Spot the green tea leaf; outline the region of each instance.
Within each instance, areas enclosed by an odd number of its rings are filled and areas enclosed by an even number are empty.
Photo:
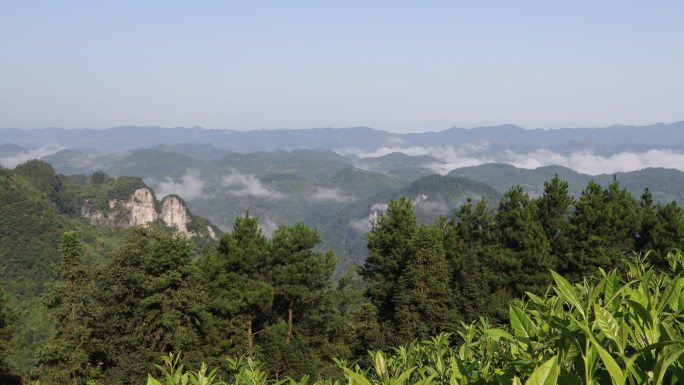
[[[554,289],[565,301],[569,303],[573,306],[580,312],[583,317],[587,317],[579,297],[574,287],[564,278],[560,275],[553,271],[550,271],[557,286]]]
[[[559,373],[559,368],[556,355],[543,364],[537,367],[530,376],[524,385],[556,385]]]
[[[516,335],[520,337],[531,338],[536,335],[536,329],[532,321],[526,313],[521,309],[515,306],[511,306],[509,310],[510,321]]]
[[[596,319],[596,323],[600,330],[610,339],[618,344],[618,348],[622,346],[620,340],[620,332],[618,323],[609,311],[596,304],[595,303],[594,308]]]

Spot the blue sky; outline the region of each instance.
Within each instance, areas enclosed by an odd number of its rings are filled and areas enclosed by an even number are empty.
[[[236,129],[367,126],[398,131],[416,131],[508,123],[531,127],[598,126],[616,123],[639,124],[684,120],[684,1],[319,1],[237,2],[225,1],[0,1],[0,127],[35,128],[39,127],[98,128],[121,125],[195,126]]]

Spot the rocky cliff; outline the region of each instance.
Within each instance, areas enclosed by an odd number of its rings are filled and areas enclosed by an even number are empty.
[[[118,227],[147,226],[156,221],[160,221],[167,226],[174,228],[180,233],[188,237],[201,236],[209,237],[213,239],[217,239],[217,230],[206,220],[191,214],[183,200],[178,195],[169,195],[163,198],[161,203],[157,202],[153,193],[148,187],[136,188],[127,200],[113,199],[109,200],[107,209],[98,208],[87,200],[81,209],[81,214],[93,225]]]

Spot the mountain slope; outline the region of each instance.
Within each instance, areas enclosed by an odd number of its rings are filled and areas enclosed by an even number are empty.
[[[684,172],[672,169],[656,168],[649,168],[637,171],[612,174],[592,175],[582,174],[561,166],[549,166],[532,169],[524,169],[505,164],[486,164],[478,166],[461,168],[451,171],[448,175],[464,177],[490,185],[501,193],[515,185],[521,185],[533,196],[540,196],[543,192],[543,184],[558,174],[560,178],[569,182],[571,195],[578,196],[590,180],[594,180],[603,185],[608,184],[615,178],[634,195],[638,197],[642,194],[645,188],[649,188],[657,201],[666,203],[675,200],[680,204],[684,204]]]

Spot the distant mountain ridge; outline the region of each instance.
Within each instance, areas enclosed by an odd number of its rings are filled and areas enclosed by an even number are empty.
[[[504,125],[471,128],[452,128],[439,132],[406,133],[394,133],[365,127],[337,128],[287,129],[247,131],[194,128],[174,128],[125,126],[102,129],[73,129],[51,128],[29,130],[11,129],[0,129],[0,144],[11,143],[25,147],[36,147],[50,144],[79,149],[102,151],[118,151],[181,144],[210,144],[219,149],[243,153],[247,152],[304,149],[317,149],[370,151],[383,147],[458,145],[480,142],[504,143],[515,148],[528,148],[545,147],[560,150],[566,149],[571,144],[608,151],[614,147],[630,148],[642,146],[674,146],[678,148],[684,146],[684,121],[638,126],[619,125],[597,128],[526,129],[514,125]]]

